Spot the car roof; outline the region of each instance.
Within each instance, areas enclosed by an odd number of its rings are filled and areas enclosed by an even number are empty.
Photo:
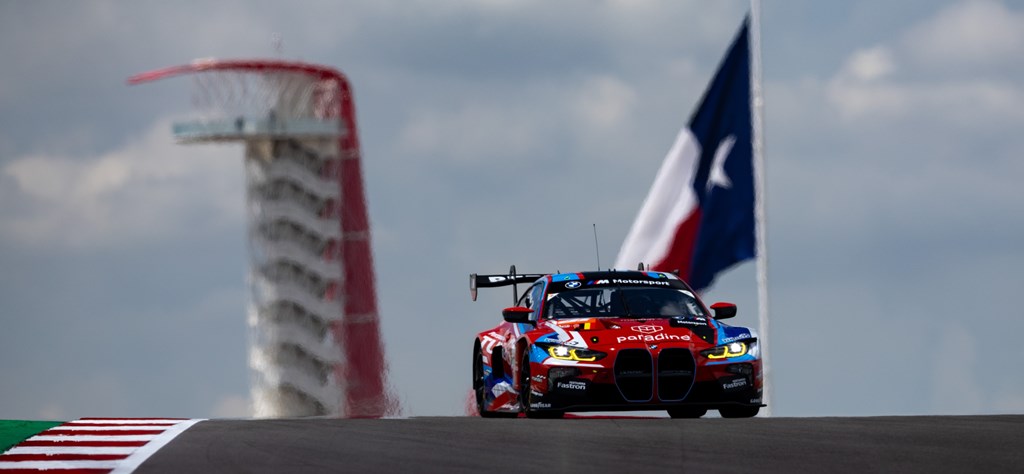
[[[580,280],[621,279],[646,280],[662,280],[666,279],[675,280],[680,280],[675,274],[667,272],[644,271],[630,270],[606,270],[602,271],[590,271],[574,273],[558,273],[549,275],[550,281],[554,282]]]

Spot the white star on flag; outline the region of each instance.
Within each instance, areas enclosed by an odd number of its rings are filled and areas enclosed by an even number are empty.
[[[719,143],[714,156],[712,166],[706,184],[706,192],[709,193],[715,184],[723,188],[732,188],[732,183],[724,169],[724,164],[731,151],[736,140],[735,135],[730,135]]]

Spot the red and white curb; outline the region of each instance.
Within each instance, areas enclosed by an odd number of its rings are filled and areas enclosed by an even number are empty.
[[[88,473],[130,473],[154,453],[190,427],[203,419],[166,419],[162,418],[138,419],[116,419],[84,418],[54,427],[29,438],[0,455],[0,473],[7,474],[14,472],[45,471]]]

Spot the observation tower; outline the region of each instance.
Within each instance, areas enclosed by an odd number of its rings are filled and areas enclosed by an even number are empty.
[[[201,117],[172,125],[179,143],[243,142],[250,251],[248,322],[253,331],[249,360],[255,375],[252,390],[255,417],[331,416],[378,417],[397,412],[397,403],[387,391],[386,361],[380,333],[371,244],[352,91],[346,77],[335,69],[319,65],[281,60],[204,60],[139,74],[127,79],[131,85],[187,74],[193,79],[193,104]]]

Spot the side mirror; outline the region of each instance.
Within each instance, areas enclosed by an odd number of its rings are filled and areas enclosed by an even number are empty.
[[[714,313],[714,318],[720,320],[734,317],[737,313],[737,308],[735,304],[724,302],[716,302],[710,306]]]
[[[526,323],[530,322],[529,318],[533,312],[530,308],[522,307],[510,307],[502,310],[502,314],[505,321],[513,323]]]

